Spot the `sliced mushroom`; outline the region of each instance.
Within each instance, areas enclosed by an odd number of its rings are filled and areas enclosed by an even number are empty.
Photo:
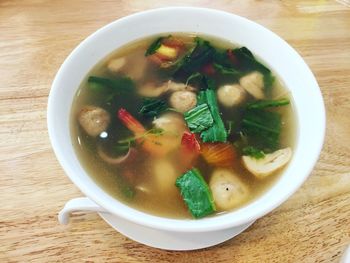
[[[262,99],[265,97],[263,87],[264,89],[264,84],[263,75],[259,72],[255,71],[251,73],[250,73],[239,80],[241,86],[251,95],[255,98],[258,99]]]
[[[232,84],[234,85],[225,85],[220,87],[217,91],[217,95],[219,103],[226,107],[232,107],[240,105],[245,99],[247,94],[246,93],[246,92],[241,86],[237,84]]]
[[[125,66],[126,62],[126,58],[124,57],[120,57],[122,58],[115,58],[110,60],[107,66],[108,70],[112,73],[119,73],[121,69]]]
[[[172,93],[169,99],[169,103],[173,108],[182,113],[183,113],[195,107],[197,103],[197,98],[196,93],[195,93],[191,91],[177,91],[173,93]]]
[[[128,152],[124,155],[116,157],[112,157],[105,153],[100,145],[97,148],[97,152],[100,158],[105,162],[112,165],[118,165],[134,160],[136,156],[137,152],[137,150],[133,148],[129,148]]]
[[[78,115],[78,120],[80,124],[84,130],[87,134],[94,137],[98,136],[102,132],[106,130],[110,122],[110,114],[102,108],[94,106],[84,106],[80,111]]]
[[[238,206],[247,200],[249,196],[249,191],[248,187],[244,184],[234,172],[233,170],[220,168],[215,170],[212,175],[209,183],[210,189],[211,189],[216,206],[220,210],[228,210]]]
[[[269,154],[266,154],[264,158],[258,159],[254,158],[250,156],[243,156],[242,159],[244,165],[247,169],[249,171],[257,177],[260,178],[264,178],[272,174],[286,165],[290,160],[292,155],[292,151],[290,147],[281,149]]]

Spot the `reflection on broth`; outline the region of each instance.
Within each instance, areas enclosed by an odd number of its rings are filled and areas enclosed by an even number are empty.
[[[93,68],[81,85],[74,100],[71,115],[71,129],[74,146],[80,161],[91,177],[109,194],[130,206],[151,214],[173,218],[199,218],[229,211],[242,207],[261,195],[275,182],[291,158],[296,128],[290,95],[273,73],[246,48],[216,38],[205,36],[198,37],[190,34],[173,34],[142,39],[116,50]]]

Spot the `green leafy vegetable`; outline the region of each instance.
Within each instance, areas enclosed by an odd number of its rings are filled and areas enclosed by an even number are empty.
[[[247,110],[244,115],[242,121],[242,132],[248,136],[249,143],[258,148],[268,152],[275,150],[279,145],[279,138],[281,130],[281,117],[279,113],[262,110],[254,110]]]
[[[186,78],[190,75],[195,72],[198,72],[202,66],[212,59],[213,54],[215,53],[215,49],[210,45],[209,41],[204,40],[201,38],[197,37],[196,36],[195,41],[196,44],[194,48],[190,49],[188,53],[180,60],[178,62],[176,65],[176,70],[174,76],[183,74],[187,76]]]
[[[243,155],[246,155],[251,156],[256,159],[260,159],[265,157],[265,153],[263,151],[256,148],[252,146],[246,146],[248,147],[244,147],[242,151]]]
[[[198,170],[194,168],[194,169],[190,170],[181,176],[177,178],[175,185],[179,188],[184,201],[192,215],[196,218],[200,218],[205,216],[211,214],[216,211],[214,202],[211,191],[210,191],[209,187],[202,176]]]
[[[227,130],[227,134],[230,135],[233,131],[233,129],[234,121],[227,121],[227,126],[228,126]]]
[[[187,86],[189,82],[193,80],[198,78],[202,78],[203,76],[201,73],[197,72],[196,72],[192,74],[187,78],[186,83]]]
[[[115,155],[123,155],[127,153],[128,152],[130,148],[133,143],[132,141],[127,141],[129,142],[123,142],[121,143],[117,142],[117,144],[112,147],[113,153]]]
[[[166,132],[163,129],[159,128],[153,128],[140,135],[136,136],[129,137],[125,139],[120,140],[119,139],[118,144],[132,144],[136,142],[136,140],[145,138],[151,134],[159,136],[163,135]]]
[[[213,119],[214,121],[213,125],[206,130],[202,131],[201,136],[202,140],[205,142],[226,142],[227,140],[227,133],[220,115],[216,98],[215,92],[211,89],[208,89],[204,91],[201,91],[197,99],[198,103],[207,103]]]
[[[247,104],[247,109],[262,109],[272,107],[277,107],[287,105],[290,103],[289,99],[280,99],[278,100],[262,100],[250,103]]]
[[[148,48],[145,53],[145,56],[148,56],[153,54],[158,50],[162,43],[162,41],[164,38],[165,37],[160,37],[158,38],[153,42],[151,44]]]
[[[109,91],[116,92],[132,92],[135,86],[134,82],[128,77],[122,77],[115,79],[103,78],[105,77],[90,76],[88,79],[88,83],[91,84],[99,84],[97,85],[93,85],[90,87],[97,89],[97,87],[104,89],[108,89]]]
[[[145,116],[149,117],[153,117],[158,115],[162,112],[168,109],[167,105],[165,101],[160,99],[144,98],[143,101],[143,105],[139,112]]]
[[[219,72],[224,75],[230,75],[238,79],[242,76],[242,73],[239,71],[231,67],[226,67],[216,63],[214,63],[214,68]]]
[[[257,60],[255,58],[252,53],[249,49],[245,47],[241,47],[233,50],[234,54],[237,58],[239,62],[240,68],[241,69],[245,71],[249,71],[256,70],[262,73],[264,77],[264,86],[266,90],[268,90],[272,87],[275,78],[272,75],[271,71],[267,67]]]
[[[184,112],[184,117],[191,132],[196,133],[198,133],[202,131],[207,129],[212,126],[214,121],[213,120],[211,113],[207,104],[205,103],[199,105],[185,113]]]

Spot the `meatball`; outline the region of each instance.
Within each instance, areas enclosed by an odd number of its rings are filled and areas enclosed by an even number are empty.
[[[220,87],[217,91],[217,95],[219,103],[226,107],[232,107],[237,106],[243,102],[246,96],[246,92],[241,86],[237,84],[232,84],[234,85],[225,85]]]
[[[264,84],[263,75],[259,72],[255,71],[243,77],[239,80],[241,86],[251,95],[256,99],[262,99],[265,97],[264,92]]]
[[[195,107],[197,103],[196,93],[189,91],[177,91],[173,93],[172,93],[169,99],[169,101],[170,105],[178,111],[182,113],[183,113]]]
[[[94,106],[84,106],[80,111],[78,115],[78,120],[81,126],[87,134],[93,137],[97,136],[102,132],[106,130],[110,122],[110,114],[102,108]]]
[[[249,194],[249,190],[248,188],[231,169],[220,168],[215,170],[211,176],[209,184],[216,205],[219,210],[228,210],[238,206],[248,199]]]

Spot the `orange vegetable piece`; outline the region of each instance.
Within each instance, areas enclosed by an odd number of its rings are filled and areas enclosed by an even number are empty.
[[[233,146],[229,143],[204,143],[202,144],[201,145],[201,153],[204,159],[210,164],[221,167],[229,167],[234,165],[236,158],[237,155],[235,151]]]

